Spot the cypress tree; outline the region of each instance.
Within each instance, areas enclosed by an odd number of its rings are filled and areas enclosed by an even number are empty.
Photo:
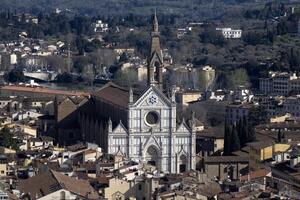
[[[242,124],[242,128],[241,132],[242,131],[240,139],[241,145],[241,147],[245,146],[248,141],[249,141],[248,136],[249,136],[248,127],[248,123],[246,117],[243,117]]]
[[[240,150],[241,146],[240,145],[240,141],[238,136],[237,129],[234,125],[232,128],[231,134],[230,151],[231,152]]]
[[[228,122],[225,122],[224,135],[224,155],[229,155],[230,153],[230,146],[231,140],[230,142],[231,136],[231,132],[229,127],[227,123]]]
[[[281,143],[282,137],[281,129],[279,129],[277,135],[277,142],[280,143]]]
[[[243,137],[243,121],[241,117],[238,122],[236,127],[238,135],[240,142],[240,146],[244,146],[242,145]]]
[[[285,138],[285,132],[282,132],[281,137],[282,140],[286,139]]]
[[[250,126],[248,126],[248,141],[246,142],[252,142],[256,139],[255,134],[255,132],[254,127]]]

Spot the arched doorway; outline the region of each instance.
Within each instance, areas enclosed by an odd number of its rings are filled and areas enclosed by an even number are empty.
[[[186,156],[186,155],[183,154],[179,156],[178,165],[178,172],[181,173],[182,173],[188,170],[188,165],[187,167],[188,161],[188,160]]]
[[[160,152],[158,148],[152,145],[147,149],[147,150],[145,154],[145,159],[148,165],[149,164],[155,166],[156,166],[157,169],[160,169],[161,160],[159,159],[161,159],[160,154]]]

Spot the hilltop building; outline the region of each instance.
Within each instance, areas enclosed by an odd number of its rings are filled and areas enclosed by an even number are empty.
[[[237,39],[242,37],[242,30],[238,29],[235,30],[230,28],[216,28],[217,31],[221,31],[222,34],[224,38],[228,38]]]

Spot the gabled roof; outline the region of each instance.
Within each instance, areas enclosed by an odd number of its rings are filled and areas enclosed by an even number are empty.
[[[117,133],[115,132],[119,129],[121,131],[123,130],[127,135],[128,133],[128,131],[126,127],[122,122],[121,120],[118,125],[115,127],[114,127],[112,132],[115,133]],[[119,133],[120,133],[120,132],[116,132]]]
[[[61,104],[66,101],[69,100],[75,105],[80,105],[82,103],[87,101],[87,98],[83,96],[67,96],[58,103]]]
[[[120,106],[124,108],[127,108],[129,101],[129,91],[126,89],[117,85],[112,82],[110,82],[104,85],[104,86],[94,93],[92,95],[95,97],[110,103]]]
[[[62,189],[68,190],[72,193],[84,198],[88,197],[90,199],[95,199],[99,198],[97,193],[91,186],[88,181],[83,180],[79,180],[62,174],[55,171],[51,170],[44,173],[39,174],[35,176],[25,180],[21,180],[19,186],[20,192],[28,194],[31,196],[31,199],[36,199],[45,196]]]
[[[177,132],[181,133],[179,132],[184,131],[184,129],[188,130],[190,133],[192,128],[188,125],[188,124],[184,118],[180,124],[177,124],[176,131]]]
[[[155,92],[159,98],[161,98],[166,104],[171,105],[172,103],[169,98],[167,98],[165,94],[154,86],[151,85],[147,87],[141,94],[137,99],[134,104],[135,105],[137,105],[143,100],[145,99],[143,97],[147,96],[151,91]]]

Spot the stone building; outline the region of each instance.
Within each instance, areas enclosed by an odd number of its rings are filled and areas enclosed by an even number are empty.
[[[239,179],[241,174],[245,174],[248,170],[249,159],[248,157],[238,156],[213,156],[209,157],[206,157],[204,160],[205,173],[206,173],[208,178],[217,178],[220,180],[226,180],[224,179],[230,178],[231,180],[235,180]]]
[[[127,90],[112,83],[108,83],[104,87],[92,94],[87,102],[78,104],[79,106],[75,109],[75,105],[71,106],[74,110],[65,117],[66,125],[59,126],[59,138],[60,144],[69,144],[79,140],[97,143],[106,152],[113,154],[122,153],[128,159],[136,161],[141,161],[155,166],[160,170],[175,173],[183,172],[195,168],[196,146],[196,129],[193,117],[189,120],[182,119],[180,123],[177,123],[177,114],[175,98],[175,93],[170,98],[163,93],[163,78],[162,74],[164,65],[160,45],[157,19],[155,14],[153,22],[153,29],[151,33],[151,48],[147,68],[147,76],[148,84],[144,91],[140,94],[135,94],[131,89]],[[63,111],[65,106],[60,107]],[[68,100],[69,104],[73,104]]]
[[[203,82],[205,86],[205,90],[211,90],[213,86],[214,80],[215,82],[216,74],[215,69],[214,69],[210,66],[205,66],[201,68],[199,74],[200,72],[201,77],[203,78]]]

